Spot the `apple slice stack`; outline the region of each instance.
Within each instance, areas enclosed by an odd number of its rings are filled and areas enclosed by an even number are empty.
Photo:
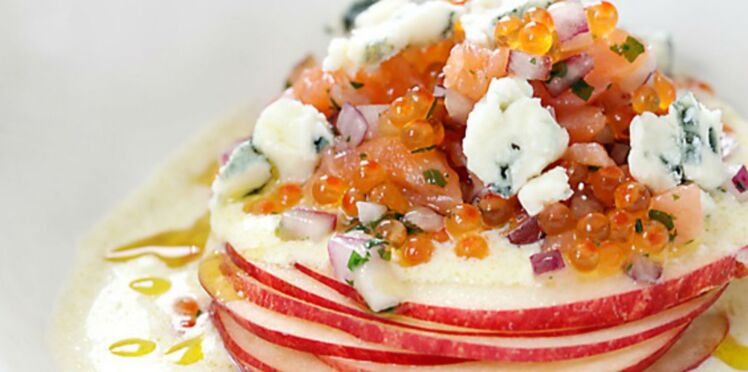
[[[390,312],[377,314],[368,311],[352,288],[322,273],[300,265],[282,267],[249,261],[227,244],[226,252],[211,256],[200,265],[200,282],[213,299],[212,317],[227,349],[241,367],[248,370],[279,371],[317,370],[370,371],[412,369],[442,371],[524,370],[543,371],[593,371],[642,370],[661,358],[668,361],[669,370],[687,369],[710,354],[726,333],[727,321],[721,316],[701,316],[717,300],[731,280],[745,273],[745,251],[715,259],[677,277],[630,291],[546,307],[492,310],[448,307],[424,303],[404,302]],[[698,344],[699,356],[683,352],[694,348]]]

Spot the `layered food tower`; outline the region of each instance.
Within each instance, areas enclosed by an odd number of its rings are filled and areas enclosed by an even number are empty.
[[[200,281],[213,299],[211,315],[226,347],[241,368],[273,371],[326,370],[498,370],[598,371],[637,370],[666,365],[665,370],[686,370],[705,360],[728,332],[727,318],[709,310],[731,281],[745,275],[747,233],[741,225],[748,217],[748,207],[742,204],[748,181],[743,150],[747,128],[725,122],[720,111],[704,104],[714,100],[707,86],[692,79],[676,79],[658,67],[656,47],[617,27],[617,8],[606,2],[584,5],[576,0],[503,2],[382,0],[363,10],[347,36],[334,39],[322,64],[307,59],[290,77],[288,90],[260,113],[250,137],[228,151],[213,185],[211,242],[218,249],[200,265]]]

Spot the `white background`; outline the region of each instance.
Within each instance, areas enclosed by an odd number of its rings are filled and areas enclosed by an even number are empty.
[[[48,317],[58,286],[69,269],[76,239],[150,173],[166,155],[196,131],[248,101],[263,102],[278,92],[290,65],[309,50],[323,51],[326,38],[323,26],[336,23],[345,0],[128,0],[0,0],[0,371],[35,371],[50,370],[43,338]],[[679,66],[687,68],[713,83],[722,96],[748,114],[748,70],[745,66],[748,47],[743,30],[748,0],[623,0],[618,2],[623,23],[638,31],[669,30],[675,35]]]

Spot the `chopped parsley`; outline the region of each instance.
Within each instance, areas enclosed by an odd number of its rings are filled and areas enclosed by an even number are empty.
[[[435,185],[443,188],[446,186],[447,182],[442,174],[438,170],[434,169],[431,169],[424,171],[423,175],[426,182],[431,185]]]
[[[356,251],[352,251],[351,255],[348,260],[347,265],[348,269],[352,271],[368,262],[369,258],[369,254],[368,253],[364,256],[359,255]]]
[[[368,155],[365,153],[360,153],[359,156],[360,159],[363,160],[367,159]]]
[[[436,148],[436,145],[432,145],[430,146],[418,148],[414,150],[411,151],[411,154],[415,154],[419,153],[426,152],[433,150]]]
[[[673,200],[676,201],[680,199],[680,195],[678,194],[673,194],[672,197]]]
[[[375,247],[385,245],[389,243],[386,240],[382,239],[371,239],[366,242],[366,247],[367,249],[371,249]]]
[[[346,284],[350,285],[348,286],[353,286],[354,284],[353,280],[347,279],[345,279]]]
[[[351,79],[350,84],[353,88],[357,90],[365,86],[365,84],[360,82],[357,82],[352,80]]]
[[[589,100],[589,99],[594,91],[594,88],[585,81],[581,79],[575,83],[571,87],[571,89],[574,94],[580,98],[585,101]]]
[[[641,234],[643,231],[643,224],[641,219],[637,219],[635,223],[635,229],[636,233],[637,233]]]
[[[536,65],[537,63],[537,59],[538,58],[535,57],[531,58],[530,62],[531,64]]]
[[[433,99],[432,103],[428,111],[426,116],[426,120],[432,119],[431,118],[436,108],[438,99],[434,98],[436,99]]]
[[[568,66],[566,62],[564,60],[553,65],[550,74],[549,82],[555,78],[565,78],[568,73]]]
[[[339,111],[341,110],[341,106],[331,97],[330,99],[330,103],[332,107],[335,111]]]
[[[386,261],[390,261],[391,259],[391,252],[390,250],[385,248],[386,247],[382,247],[377,250],[377,251],[379,255],[382,259]]]
[[[666,226],[668,230],[672,230],[675,228],[673,220],[673,216],[665,212],[655,209],[651,209],[648,214],[650,219],[657,221],[661,223]]]
[[[633,63],[638,57],[640,55],[646,51],[644,45],[635,38],[631,36],[628,36],[624,43],[611,46],[610,50],[619,55],[625,58],[629,63]]]

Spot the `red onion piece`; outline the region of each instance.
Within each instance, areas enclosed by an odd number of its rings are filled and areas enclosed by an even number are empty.
[[[627,275],[638,282],[652,284],[657,282],[662,275],[663,271],[662,265],[641,255],[634,255],[631,260],[630,265],[626,271]]]
[[[546,85],[547,88],[550,94],[555,97],[569,89],[572,85],[576,83],[589,73],[594,68],[594,61],[586,52],[567,59],[564,61],[558,63],[564,63],[566,67],[566,73],[562,76],[552,78]]]
[[[530,80],[546,80],[550,77],[550,73],[552,66],[552,62],[550,56],[536,56],[515,50],[511,50],[508,69],[510,74],[519,77]]]
[[[532,244],[542,239],[543,233],[538,223],[537,217],[531,217],[522,222],[522,223],[509,233],[508,238],[512,244],[521,245]]]
[[[357,202],[356,205],[358,213],[358,218],[360,222],[366,224],[377,221],[387,212],[387,207],[383,205],[375,203],[367,202]]]
[[[559,42],[563,43],[572,39],[578,35],[589,32],[589,26],[585,10],[583,5],[580,1],[574,0],[568,0],[555,3],[547,8],[553,19],[556,32],[558,36]]]
[[[328,242],[327,246],[329,258],[331,264],[336,278],[341,282],[347,282],[352,280],[352,273],[348,266],[349,259],[354,251],[363,258],[367,253],[366,244],[371,238],[364,234],[335,234]]]
[[[737,191],[741,194],[745,193],[748,189],[748,169],[743,165],[732,178],[731,181]]]
[[[349,103],[345,103],[342,108],[337,118],[336,127],[342,139],[343,140],[338,142],[339,148],[350,148],[358,146],[365,139],[369,126],[366,118],[358,109]]]
[[[430,208],[424,207],[418,207],[405,214],[404,219],[409,222],[415,225],[426,232],[438,232],[444,228],[444,217]]]
[[[279,234],[283,239],[296,240],[307,239],[318,240],[328,235],[335,229],[337,218],[335,214],[309,209],[299,208],[295,208],[283,213],[279,224]]]
[[[369,128],[376,127],[380,116],[390,105],[362,105],[356,107],[363,116],[368,124]]]
[[[467,119],[475,104],[471,99],[451,89],[447,89],[445,93],[445,106],[451,119],[461,125],[466,125]]]
[[[545,273],[559,270],[565,268],[563,257],[559,250],[553,250],[551,251],[543,252],[532,255],[530,258],[534,273],[540,275]]]

